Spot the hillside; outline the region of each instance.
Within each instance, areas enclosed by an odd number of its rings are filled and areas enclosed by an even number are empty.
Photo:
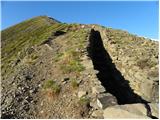
[[[1,118],[60,118],[141,118],[158,118],[159,88],[158,59],[158,42],[154,41],[128,33],[127,31],[118,30],[94,24],[87,25],[85,24],[70,24],[62,23],[52,18],[45,16],[38,16],[15,25],[6,29],[1,32],[2,37],[1,42],[2,49],[1,56],[1,82],[2,86],[1,95]]]

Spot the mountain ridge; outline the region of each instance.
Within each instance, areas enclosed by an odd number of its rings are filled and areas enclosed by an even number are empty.
[[[1,56],[2,80],[2,100],[1,104],[2,108],[2,114],[1,118],[107,118],[108,115],[105,111],[109,112],[113,109],[117,110],[117,105],[120,109],[119,114],[122,114],[124,109],[129,111],[128,116],[132,113],[132,117],[147,118],[158,118],[158,107],[157,105],[159,101],[158,91],[159,87],[158,60],[158,41],[147,40],[143,37],[136,36],[125,31],[109,28],[95,24],[71,24],[63,23],[46,16],[39,16],[21,23],[2,31],[2,52]],[[136,109],[131,110],[132,106],[137,106]],[[123,117],[127,118],[127,112]],[[137,111],[143,111],[140,113]]]
[[[159,41],[157,40],[159,39],[153,39],[148,37],[138,35],[134,33],[128,32],[127,30],[119,29],[121,28],[118,29],[110,27],[105,26],[98,24],[89,24],[90,25],[98,25],[104,27],[113,29],[122,31],[127,32],[130,34],[132,34],[138,37],[139,36],[139,37],[143,37],[149,40]],[[53,22],[62,23],[60,21],[56,19],[51,16],[44,15],[40,15],[29,19],[27,19],[27,21],[32,19],[40,17],[44,17],[44,18],[53,20]],[[20,22],[16,24],[6,28],[0,31],[5,31],[6,29],[10,29],[9,28],[19,24],[20,23],[25,22],[23,21]],[[72,23],[68,23],[71,24],[80,24],[87,25],[87,24],[79,23],[74,22]],[[66,24],[68,24],[67,22]],[[65,23],[65,22],[64,21],[64,23]]]

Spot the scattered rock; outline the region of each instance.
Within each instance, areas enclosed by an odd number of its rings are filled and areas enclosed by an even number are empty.
[[[6,105],[10,105],[13,101],[13,100],[12,96],[7,96],[9,97],[6,97],[5,102],[8,104]]]

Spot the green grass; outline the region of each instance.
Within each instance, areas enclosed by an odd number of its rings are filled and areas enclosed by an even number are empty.
[[[50,23],[47,21],[51,20],[47,17],[45,16],[39,16],[41,17],[36,17],[29,20],[27,20],[14,26],[13,26],[2,31],[2,54],[1,58],[2,57],[3,71],[9,72],[11,67],[8,63],[12,60],[16,60],[17,59],[14,59],[19,57],[18,53],[20,52],[21,55],[21,59],[26,56],[26,52],[25,51],[26,49],[31,47],[32,46],[37,46],[39,45],[49,38],[54,31],[61,30],[65,29],[67,26],[66,24],[60,23]]]
[[[58,85],[55,81],[51,80],[46,80],[48,81],[45,81],[43,88],[46,90],[51,90],[52,92],[57,94],[58,92],[59,94],[61,87],[60,89],[60,85]]]
[[[81,64],[80,59],[80,53],[77,52],[72,50],[68,50],[70,51],[65,52],[62,57],[63,57],[62,62],[61,60],[62,64],[60,64],[60,67],[64,74],[65,73],[78,72],[78,73],[84,70],[86,68]]]
[[[74,89],[78,88],[78,83],[76,79],[71,79],[71,85],[73,89],[74,87]]]
[[[80,72],[84,70],[85,68],[80,62],[75,60],[71,60],[68,64],[64,65],[66,64],[62,64],[61,67],[62,71],[63,69],[63,73],[67,73],[76,72]]]
[[[77,31],[72,31],[68,33],[67,32],[68,36],[65,40],[64,47],[65,48],[64,52],[63,52],[59,54],[55,57],[56,62],[59,62],[60,68],[64,74],[73,73],[79,73],[84,70],[85,70],[85,67],[81,64],[81,60],[80,59],[82,55],[81,50],[84,50],[86,46],[86,41],[87,31],[86,31],[82,29]],[[72,24],[75,25],[74,27],[79,25]]]
[[[32,64],[33,65],[35,63],[39,56],[35,53],[31,53],[33,54],[28,55],[26,61],[27,64]]]
[[[90,102],[89,98],[86,96],[82,96],[79,100],[79,104],[82,105],[88,105]]]
[[[52,59],[56,62],[58,62],[61,58],[63,55],[63,53],[59,53]]]

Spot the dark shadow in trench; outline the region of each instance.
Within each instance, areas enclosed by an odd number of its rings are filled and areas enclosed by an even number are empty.
[[[139,103],[143,103],[145,106],[147,110],[147,115],[152,118],[156,118],[155,117],[151,115],[151,111],[150,106],[149,106],[147,101],[141,98],[139,95],[135,94],[130,86],[128,81],[126,80],[125,79],[120,72],[116,67],[114,63],[112,63],[112,60],[109,54],[105,49],[103,45],[102,39],[100,35],[100,32],[93,29],[92,29],[90,34],[89,41],[89,46],[87,47],[88,55],[91,59],[93,63],[94,69],[98,70],[100,72],[97,74],[97,78],[101,81],[101,84],[105,87],[106,91],[110,93],[116,97],[118,102],[118,104],[126,104]]]

